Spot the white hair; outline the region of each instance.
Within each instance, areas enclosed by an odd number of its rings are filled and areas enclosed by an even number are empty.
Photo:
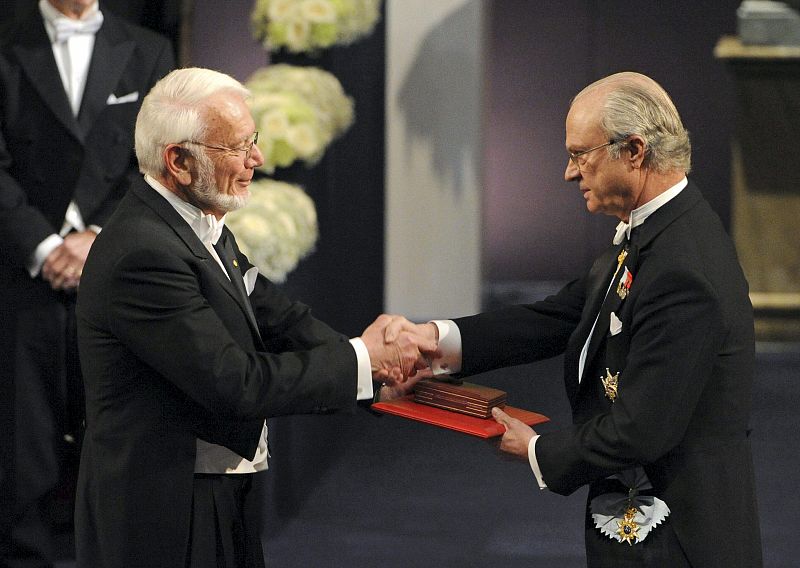
[[[691,167],[691,145],[688,132],[683,125],[676,107],[667,93],[657,82],[642,74],[631,72],[623,72],[606,77],[584,88],[572,102],[588,92],[600,89],[607,91],[601,111],[601,126],[609,139],[619,143],[609,146],[608,151],[612,158],[618,158],[624,141],[631,135],[641,136],[646,144],[645,165],[660,173],[678,170],[688,173]]]
[[[250,96],[250,91],[234,78],[219,72],[202,68],[186,68],[173,71],[156,83],[144,99],[136,120],[135,137],[135,150],[141,172],[158,178],[166,172],[163,153],[167,145],[202,139],[207,127],[204,116],[204,104],[209,97],[223,91],[228,91],[238,95],[245,99]]]

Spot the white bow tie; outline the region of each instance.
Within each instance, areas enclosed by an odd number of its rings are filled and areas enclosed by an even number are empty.
[[[629,232],[630,226],[627,222],[621,221],[617,226],[615,235],[613,239],[613,244],[618,245],[622,243],[625,239],[630,237]]]
[[[201,214],[199,221],[199,226],[198,235],[203,243],[210,243],[212,246],[216,244],[220,237],[224,226],[224,219],[218,220],[213,214]]]
[[[101,28],[103,21],[103,14],[98,10],[86,18],[81,20],[76,20],[65,17],[56,18],[52,23],[55,30],[55,43],[61,43],[65,42],[72,36],[78,34],[94,34]]]

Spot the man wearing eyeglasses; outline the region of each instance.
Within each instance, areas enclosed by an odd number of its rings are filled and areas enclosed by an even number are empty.
[[[566,495],[588,485],[585,539],[588,567],[751,568],[763,565],[748,424],[754,361],[753,316],[746,283],[730,238],[696,186],[686,177],[690,167],[690,142],[677,111],[666,92],[650,78],[636,73],[619,73],[591,84],[575,96],[566,119],[567,179],[576,183],[590,212],[611,215],[620,220],[613,242],[587,273],[544,301],[464,318],[416,325],[396,316],[385,332],[388,341],[402,328],[438,338],[443,361],[434,360],[433,366],[469,375],[564,354],[565,387],[573,412],[573,423],[540,434],[496,408],[494,418],[507,427],[500,448],[529,462],[539,487]]]
[[[246,100],[249,91],[233,78],[211,70],[193,68],[175,71],[160,81],[144,99],[136,124],[135,149],[144,178],[134,183],[96,241],[85,266],[77,308],[79,345],[85,380],[87,415],[76,506],[76,548],[79,567],[263,567],[264,560],[250,491],[253,475],[268,468],[266,417],[290,414],[335,412],[354,408],[357,400],[373,401],[373,378],[388,383],[379,390],[384,399],[403,394],[414,381],[405,379],[426,364],[420,354],[435,351],[435,340],[419,340],[410,333],[387,345],[381,332],[389,317],[378,318],[359,338],[349,340],[311,316],[308,307],[292,301],[248,263],[224,222],[226,213],[245,205],[255,168],[264,162]]]

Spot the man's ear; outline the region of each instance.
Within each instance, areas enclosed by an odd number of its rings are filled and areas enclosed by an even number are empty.
[[[192,167],[194,163],[194,158],[190,152],[180,145],[174,144],[168,144],[165,149],[163,156],[167,174],[174,179],[181,186],[190,186],[192,179]]]
[[[629,150],[630,156],[629,158],[631,167],[634,169],[640,169],[645,159],[648,148],[645,140],[641,136],[633,135],[628,138],[624,147]]]

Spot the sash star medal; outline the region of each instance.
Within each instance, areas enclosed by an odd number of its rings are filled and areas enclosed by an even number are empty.
[[[590,510],[594,525],[605,536],[620,543],[626,543],[630,546],[641,542],[670,515],[670,510],[666,503],[657,497],[647,494],[653,487],[642,467],[637,467],[617,473],[609,477],[620,482],[628,492],[616,491],[601,494],[590,501]]]
[[[625,512],[622,521],[618,521],[618,528],[617,533],[620,538],[620,542],[627,542],[630,546],[634,541],[638,540],[639,534],[638,536],[639,527],[634,518],[637,512],[637,508],[629,507]]]

